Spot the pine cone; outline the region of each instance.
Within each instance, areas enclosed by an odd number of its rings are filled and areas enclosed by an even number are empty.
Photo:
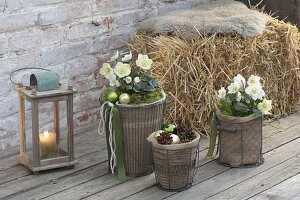
[[[182,143],[186,143],[192,141],[195,137],[195,136],[191,127],[189,124],[184,124],[180,121],[176,124],[178,124],[176,130],[177,134],[179,137]]]

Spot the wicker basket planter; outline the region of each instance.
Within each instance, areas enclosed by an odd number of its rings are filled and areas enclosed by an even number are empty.
[[[153,155],[155,166],[155,172],[156,180],[160,187],[165,190],[170,190],[179,191],[187,189],[191,187],[195,173],[196,173],[195,168],[196,160],[198,153],[198,148],[200,139],[200,135],[195,132],[196,137],[193,141],[186,143],[178,144],[164,145],[158,144],[153,134],[148,137],[148,141],[152,143]]]
[[[165,107],[166,101],[166,96],[164,93],[164,97],[158,101],[148,104],[133,105],[117,104],[116,105],[120,113],[121,125],[122,129],[123,141],[123,147],[124,159],[125,171],[127,175],[131,175],[138,176],[152,173],[154,169],[154,165],[152,156],[151,145],[147,142],[146,138],[152,133],[162,127]]]
[[[249,167],[259,165],[263,163],[262,150],[262,117],[254,114],[246,117],[238,117],[228,116],[223,114],[219,111],[217,111],[218,124],[219,136],[219,163],[227,166],[236,167]]]

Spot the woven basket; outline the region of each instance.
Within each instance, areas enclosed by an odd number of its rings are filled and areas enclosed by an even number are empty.
[[[132,105],[116,104],[116,106],[120,113],[121,123],[124,145],[123,144],[124,152],[124,162],[126,174],[138,176],[152,173],[154,169],[151,146],[146,139],[150,134],[162,127],[165,107],[166,101],[166,96],[163,92],[163,98],[153,103],[147,104]]]
[[[165,145],[158,144],[156,139],[154,137],[155,132],[146,139],[151,142],[153,150],[153,155],[155,166],[155,172],[156,180],[162,189],[176,191],[181,191],[187,189],[192,185],[193,179],[195,175],[195,167],[196,159],[198,154],[198,150],[200,138],[199,134],[195,132],[196,138],[192,141],[188,143],[179,144]]]
[[[228,116],[223,114],[219,111],[217,111],[217,116],[219,123],[218,129],[219,131],[219,163],[225,165],[233,167],[249,167],[259,165],[263,163],[262,150],[262,117],[255,114],[245,117],[238,117]]]

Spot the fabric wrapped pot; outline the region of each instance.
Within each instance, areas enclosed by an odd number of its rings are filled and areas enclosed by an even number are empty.
[[[152,145],[154,162],[155,164],[155,174],[156,180],[160,187],[166,190],[181,191],[187,189],[191,186],[196,172],[195,169],[196,159],[198,154],[198,150],[200,138],[199,134],[195,132],[195,139],[191,142],[179,144],[163,145],[157,143],[157,141],[154,137],[154,133],[150,135],[147,139]]]
[[[255,114],[245,117],[238,117],[228,116],[223,114],[219,111],[217,111],[217,115],[219,126],[218,125],[219,135],[219,163],[225,165],[233,167],[249,167],[259,165],[263,163],[262,150],[262,117]]]
[[[152,173],[154,169],[154,165],[152,156],[151,145],[147,142],[146,138],[152,133],[162,127],[165,107],[166,101],[166,96],[163,92],[163,98],[153,103],[147,104],[134,105],[116,104],[116,106],[120,113],[121,124],[123,139],[123,145],[124,161],[125,171],[127,175],[133,175],[138,176]]]

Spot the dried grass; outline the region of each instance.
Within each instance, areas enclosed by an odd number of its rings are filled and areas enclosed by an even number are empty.
[[[130,44],[130,48],[134,51],[148,53],[156,64],[153,73],[161,82],[164,89],[168,94],[167,120],[172,121],[176,118],[180,118],[191,123],[194,129],[200,132],[208,132],[208,116],[211,109],[215,108],[216,96],[216,91],[222,86],[227,85],[236,74],[240,73],[246,77],[255,74],[262,77],[264,85],[268,98],[273,100],[273,117],[278,118],[290,112],[295,104],[299,101],[300,95],[299,69],[300,65],[300,32],[295,26],[282,22],[271,17],[263,34],[255,38],[243,39],[239,36],[227,36],[215,34],[208,36],[201,36],[197,39],[190,41],[185,40],[179,36],[150,36],[146,34],[133,35]]]

